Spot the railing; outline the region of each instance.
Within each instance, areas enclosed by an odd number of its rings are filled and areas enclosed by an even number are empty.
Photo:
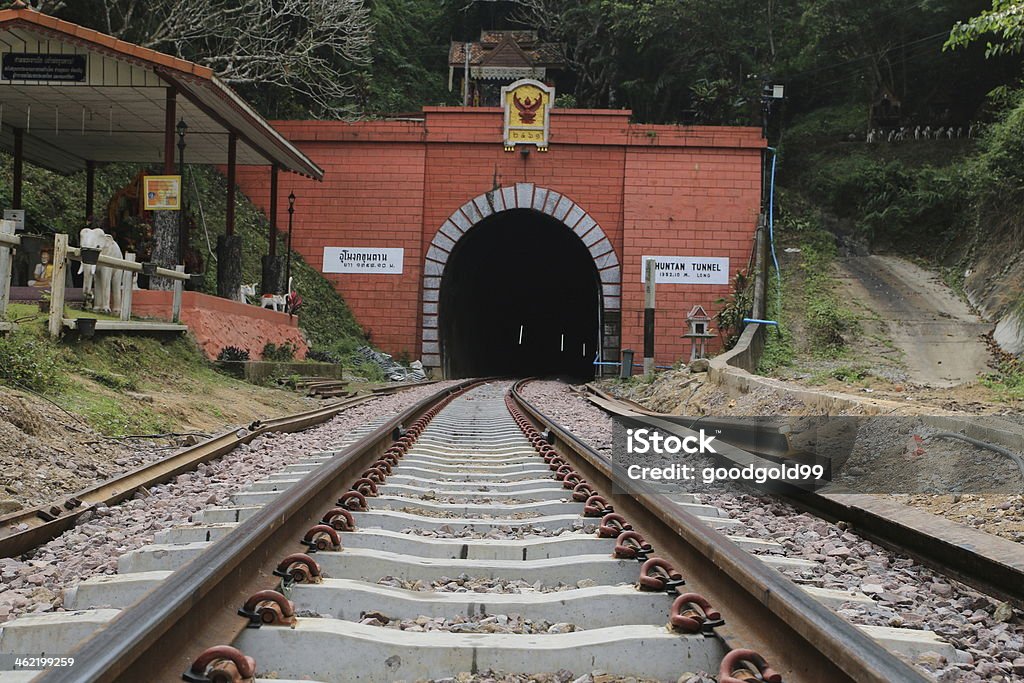
[[[183,264],[171,269],[136,262],[136,255],[128,252],[123,260],[99,254],[95,263],[118,272],[111,286],[119,289],[121,293],[120,321],[130,322],[135,275],[141,273],[163,277],[173,281],[172,322],[179,323],[184,285],[192,276],[185,273]],[[53,269],[50,288],[50,311],[47,329],[52,337],[59,337],[65,325],[64,316],[66,275],[69,262],[82,262],[82,249],[68,245],[68,235],[56,234],[54,238],[53,255]],[[21,246],[22,238],[14,233],[14,223],[10,221],[0,221],[0,324],[4,319],[9,301],[12,272],[12,250]]]
[[[7,220],[0,220],[0,330],[9,326],[5,321],[7,308],[9,301],[13,261],[12,254],[12,249],[21,245],[20,238],[14,234],[15,230],[15,222]]]

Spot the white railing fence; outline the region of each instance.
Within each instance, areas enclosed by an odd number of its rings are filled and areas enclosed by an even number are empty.
[[[131,319],[135,275],[142,273],[164,277],[173,281],[172,292],[172,322],[179,323],[184,285],[192,276],[185,273],[183,264],[170,269],[137,262],[135,254],[127,253],[123,259],[114,258],[99,253],[95,264],[118,272],[112,286],[118,287],[121,294],[120,320],[128,324]],[[68,236],[64,234],[55,234],[52,258],[53,268],[50,287],[50,310],[48,328],[51,337],[59,337],[63,330],[67,271],[69,263],[82,261],[82,249],[68,245]],[[21,246],[21,237],[15,234],[15,222],[3,220],[0,224],[0,323],[4,320],[9,302],[13,270],[13,251]]]

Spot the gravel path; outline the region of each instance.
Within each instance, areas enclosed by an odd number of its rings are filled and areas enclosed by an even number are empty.
[[[137,493],[133,499],[112,507],[101,506],[81,516],[76,526],[40,548],[26,561],[0,557],[0,623],[24,613],[62,611],[63,589],[93,576],[116,573],[117,560],[120,555],[153,542],[156,531],[186,524],[194,513],[208,506],[227,504],[231,494],[344,437],[348,432],[389,414],[393,414],[447,386],[443,383],[410,389],[393,395],[379,397],[345,411],[327,423],[299,433],[263,435],[216,460],[199,465],[196,471],[180,475],[174,480]]]
[[[839,527],[762,496],[740,491],[730,492],[699,487],[700,502],[726,510],[730,517],[744,521],[744,527],[729,533],[780,542],[786,556],[810,560],[817,564],[813,569],[787,572],[798,583],[825,587],[858,590],[872,597],[876,602],[868,607],[848,602],[837,611],[853,623],[933,630],[956,647],[963,662],[947,662],[936,653],[923,653],[915,662],[943,683],[1024,683],[1024,627],[1020,614],[1006,604],[939,575],[908,558],[892,553]],[[571,391],[569,386],[556,381],[533,382],[524,389],[524,396],[540,410],[591,444],[601,444],[601,453],[610,453],[612,421],[608,415]]]

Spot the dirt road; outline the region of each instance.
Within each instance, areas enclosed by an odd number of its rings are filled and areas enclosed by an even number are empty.
[[[891,341],[903,352],[906,369],[912,382],[925,386],[948,387],[971,381],[987,370],[989,352],[982,336],[993,328],[970,311],[966,304],[934,274],[898,257],[872,255],[864,257],[846,257],[838,260],[838,276],[847,295],[860,302],[879,315],[886,323]]]

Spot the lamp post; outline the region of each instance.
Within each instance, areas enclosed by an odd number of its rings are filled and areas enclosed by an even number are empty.
[[[288,197],[288,226],[287,249],[287,255],[285,279],[286,283],[290,282],[290,271],[292,256],[292,236],[293,224],[294,206],[296,197],[293,190]],[[285,295],[291,295],[290,290]]]
[[[179,185],[179,207],[178,230],[178,264],[184,264],[188,240],[184,218],[185,210],[185,184],[184,153],[186,145],[185,138],[188,127],[183,118],[178,121],[176,128],[178,137]]]

